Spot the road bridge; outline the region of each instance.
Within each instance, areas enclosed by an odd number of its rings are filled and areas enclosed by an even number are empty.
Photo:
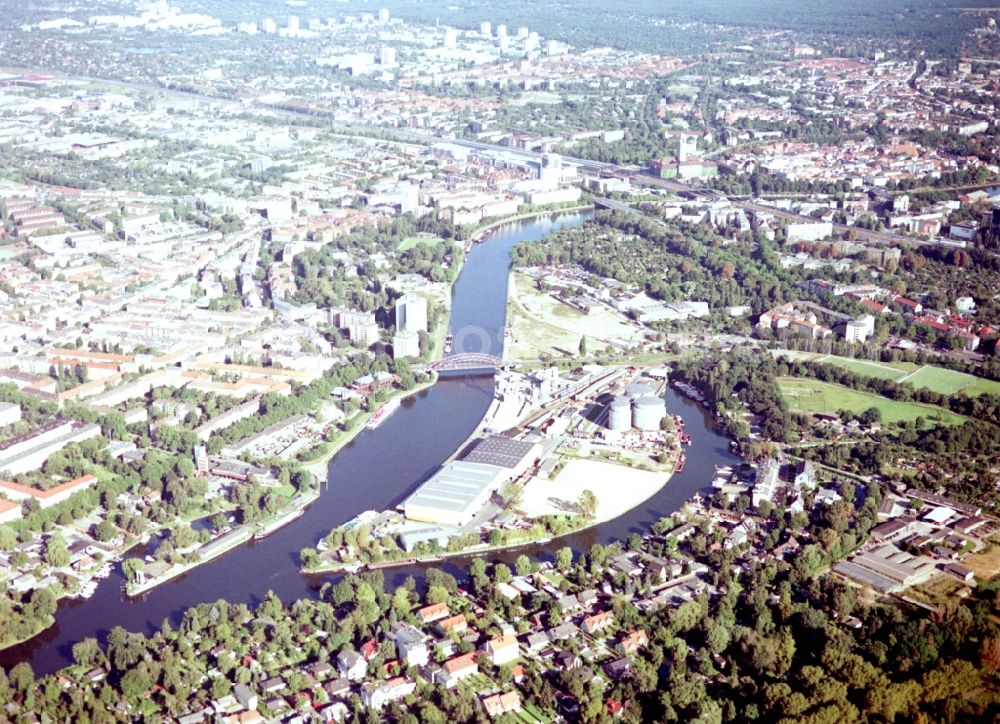
[[[606,198],[595,198],[594,203],[595,207],[608,209],[614,211],[632,211],[633,209],[630,204]]]
[[[485,353],[458,353],[446,356],[431,365],[432,369],[439,371],[462,371],[492,369],[501,369],[504,365],[503,360],[497,356]]]

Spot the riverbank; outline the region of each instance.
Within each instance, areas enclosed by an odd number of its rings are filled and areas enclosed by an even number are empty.
[[[545,480],[535,477],[525,485],[524,498],[519,508],[533,518],[549,515],[567,516],[568,529],[557,535],[548,535],[500,544],[483,543],[458,550],[392,560],[365,562],[334,562],[324,565],[300,569],[304,574],[321,575],[364,569],[370,570],[433,563],[455,558],[493,554],[556,541],[584,532],[618,518],[653,498],[668,485],[673,475],[634,469],[601,461],[576,459],[571,461],[555,480]],[[597,496],[597,510],[594,516],[586,518],[574,513],[580,493],[588,488]],[[630,484],[622,486],[622,478],[591,477],[594,472],[608,474],[607,468],[620,468]],[[570,477],[563,481],[559,481],[568,471]],[[580,464],[577,469],[571,469],[574,463]]]
[[[157,587],[186,573],[193,569],[218,557],[251,539],[256,529],[255,525],[245,524],[234,529],[213,540],[198,549],[199,559],[185,564],[176,564],[172,566],[160,576],[145,578],[140,582],[127,582],[125,588],[125,593],[130,597],[138,597]]]
[[[43,632],[55,623],[55,618],[51,615],[46,615],[46,617],[37,623],[32,633],[26,634],[22,636],[7,640],[0,643],[0,651],[16,646],[25,642],[29,641]]]
[[[576,459],[571,461],[555,480],[532,479],[525,487],[524,499],[519,508],[533,518],[544,516],[566,516],[567,529],[557,535],[546,535],[498,544],[484,543],[454,551],[447,551],[392,560],[361,562],[331,562],[324,565],[299,568],[304,574],[321,575],[364,569],[372,570],[433,563],[450,559],[499,553],[558,541],[597,527],[622,516],[653,498],[669,484],[673,475],[639,470],[601,461]],[[598,497],[597,510],[594,516],[585,518],[575,512],[580,493],[588,488]],[[617,478],[606,477],[610,471],[605,468],[620,468]],[[569,478],[559,481],[568,471]],[[578,463],[577,469],[571,469],[572,463]],[[627,478],[623,486],[621,474]]]
[[[318,489],[303,493],[292,498],[287,506],[266,520],[238,526],[220,535],[201,546],[194,553],[198,559],[182,564],[176,564],[159,576],[147,578],[143,577],[141,581],[126,582],[125,593],[132,597],[138,596],[228,552],[256,536],[266,536],[293,522],[304,513],[305,509],[321,497]]]
[[[484,231],[496,229],[512,223],[567,213],[578,213],[593,210],[593,204],[582,204],[570,207],[541,209],[501,218],[475,227],[467,239],[456,244],[467,244],[478,234]],[[361,419],[356,428],[347,433],[322,457],[304,464],[301,468],[313,474],[321,483],[326,479],[326,467],[339,451],[354,440],[365,427],[370,414]],[[430,364],[443,359],[445,339],[451,328],[450,321],[441,331],[433,336]],[[452,316],[452,306],[450,301],[454,294],[455,286],[464,268],[468,254],[461,254],[455,267],[455,275],[450,285],[448,315]],[[434,378],[402,396],[401,401],[436,384],[438,376],[434,373]],[[449,460],[454,459],[470,440],[474,438],[482,428],[482,421],[470,434],[466,441],[450,456]]]
[[[545,208],[503,217],[477,227],[470,236],[471,238],[485,230],[491,230],[506,224],[535,219],[544,216],[548,216],[567,213],[578,213],[586,211],[594,210],[594,204],[582,204],[566,207],[559,207]]]
[[[389,560],[365,563],[337,563],[311,568],[301,568],[301,573],[309,575],[325,575],[334,574],[342,571],[347,572],[362,570],[378,570],[413,565],[419,565],[438,562],[451,559],[473,556],[480,556],[490,553],[504,552],[537,545],[543,545],[564,536],[536,538],[493,546],[485,544],[456,551],[451,551],[406,558],[398,560]],[[570,535],[584,531],[591,526],[581,526],[571,530],[563,535]]]
[[[636,381],[653,379],[628,373],[626,369],[590,370],[587,378],[568,383],[566,390],[541,408],[528,407],[510,430],[548,430],[547,441],[539,443],[535,463],[497,490],[460,527],[438,523],[437,533],[424,540],[411,537],[420,524],[404,522],[397,511],[386,509],[369,517],[370,531],[356,538],[349,525],[340,528],[315,550],[307,546],[300,553],[301,571],[309,573],[326,573],[368,566],[401,565],[407,561],[424,562],[444,557],[492,553],[518,546],[552,541],[593,528],[620,517],[656,496],[667,486],[677,468],[687,434],[651,426],[619,432],[611,442],[601,415],[584,414],[606,393],[629,387],[653,389]],[[531,383],[528,379],[507,371],[498,383],[503,396],[516,396]],[[489,411],[467,440],[476,438],[489,421]],[[555,433],[552,428],[557,419],[564,421]]]
[[[374,415],[378,408],[371,412],[356,416],[357,424],[350,430],[345,432],[343,436],[320,458],[299,465],[299,469],[303,470],[312,474],[321,485],[327,478],[326,471],[330,461],[346,446],[352,442],[362,432],[367,429],[367,422]],[[381,404],[386,404],[393,399],[397,399],[401,402],[437,384],[438,376],[435,371],[430,370],[431,379],[420,384],[409,390],[401,391],[391,396]]]

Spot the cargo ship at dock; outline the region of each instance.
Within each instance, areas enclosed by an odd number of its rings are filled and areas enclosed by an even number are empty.
[[[287,525],[302,517],[305,513],[304,509],[298,508],[287,512],[266,525],[262,525],[253,535],[253,540],[257,541],[262,540],[286,525]]]
[[[397,397],[390,400],[377,410],[369,419],[366,426],[370,430],[375,429],[381,425],[389,416],[399,408],[401,400]]]
[[[293,502],[293,507],[280,515],[268,523],[259,526],[252,536],[254,540],[261,540],[287,525],[302,517],[306,513],[306,508],[318,499],[320,495],[318,490],[303,495]]]

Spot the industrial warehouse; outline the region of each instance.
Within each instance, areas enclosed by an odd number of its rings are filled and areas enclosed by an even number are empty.
[[[537,444],[500,436],[483,438],[462,460],[449,463],[425,482],[403,502],[402,508],[407,519],[441,525],[465,526],[486,504],[503,483],[517,478],[526,472],[541,456],[542,448]]]
[[[311,554],[310,573],[367,565],[380,567],[407,560],[427,560],[450,555],[520,545],[567,533],[618,517],[656,494],[684,464],[683,446],[691,442],[680,417],[668,415],[663,394],[667,377],[664,368],[585,366],[570,370],[552,368],[526,373],[509,370],[499,371],[494,400],[478,429],[482,437],[473,441],[458,459],[448,462],[413,491],[392,511],[370,511],[339,527],[344,535],[362,524],[367,528],[369,544],[363,551],[353,545],[333,545],[323,538]],[[502,434],[487,433],[501,428]]]

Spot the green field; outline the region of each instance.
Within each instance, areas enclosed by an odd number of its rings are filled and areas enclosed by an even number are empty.
[[[965,392],[971,396],[985,394],[996,395],[1000,395],[1000,382],[992,380],[980,379],[977,378],[976,382],[970,387],[965,389]]]
[[[949,425],[962,424],[964,418],[942,408],[916,403],[895,401],[876,395],[860,392],[841,386],[808,379],[780,377],[778,381],[783,397],[791,410],[796,411],[834,415],[844,410],[858,415],[873,406],[881,411],[883,423],[911,422],[920,417],[925,419],[929,428],[938,422]]]
[[[936,367],[926,366],[901,380],[917,388],[927,389],[947,395],[954,395],[964,391],[971,395],[988,394],[1000,394],[1000,382],[978,378],[968,374]]]
[[[441,237],[435,236],[412,236],[402,240],[397,247],[397,251],[402,252],[406,251],[418,245],[436,246],[444,241]]]
[[[815,361],[840,367],[860,375],[874,378],[891,380],[897,383],[906,383],[917,389],[925,389],[949,396],[964,392],[971,396],[986,394],[1000,394],[1000,382],[979,378],[973,375],[938,367],[927,365],[922,366],[908,362],[895,362],[887,363],[825,355],[813,357]]]
[[[918,366],[911,363],[884,363],[839,357],[831,356],[822,357],[817,360],[825,364],[830,364],[845,369],[859,375],[895,381],[916,370]]]
[[[518,98],[512,99],[509,105],[518,106],[522,106],[530,103],[550,105],[562,102],[561,94],[547,91],[527,91]]]

